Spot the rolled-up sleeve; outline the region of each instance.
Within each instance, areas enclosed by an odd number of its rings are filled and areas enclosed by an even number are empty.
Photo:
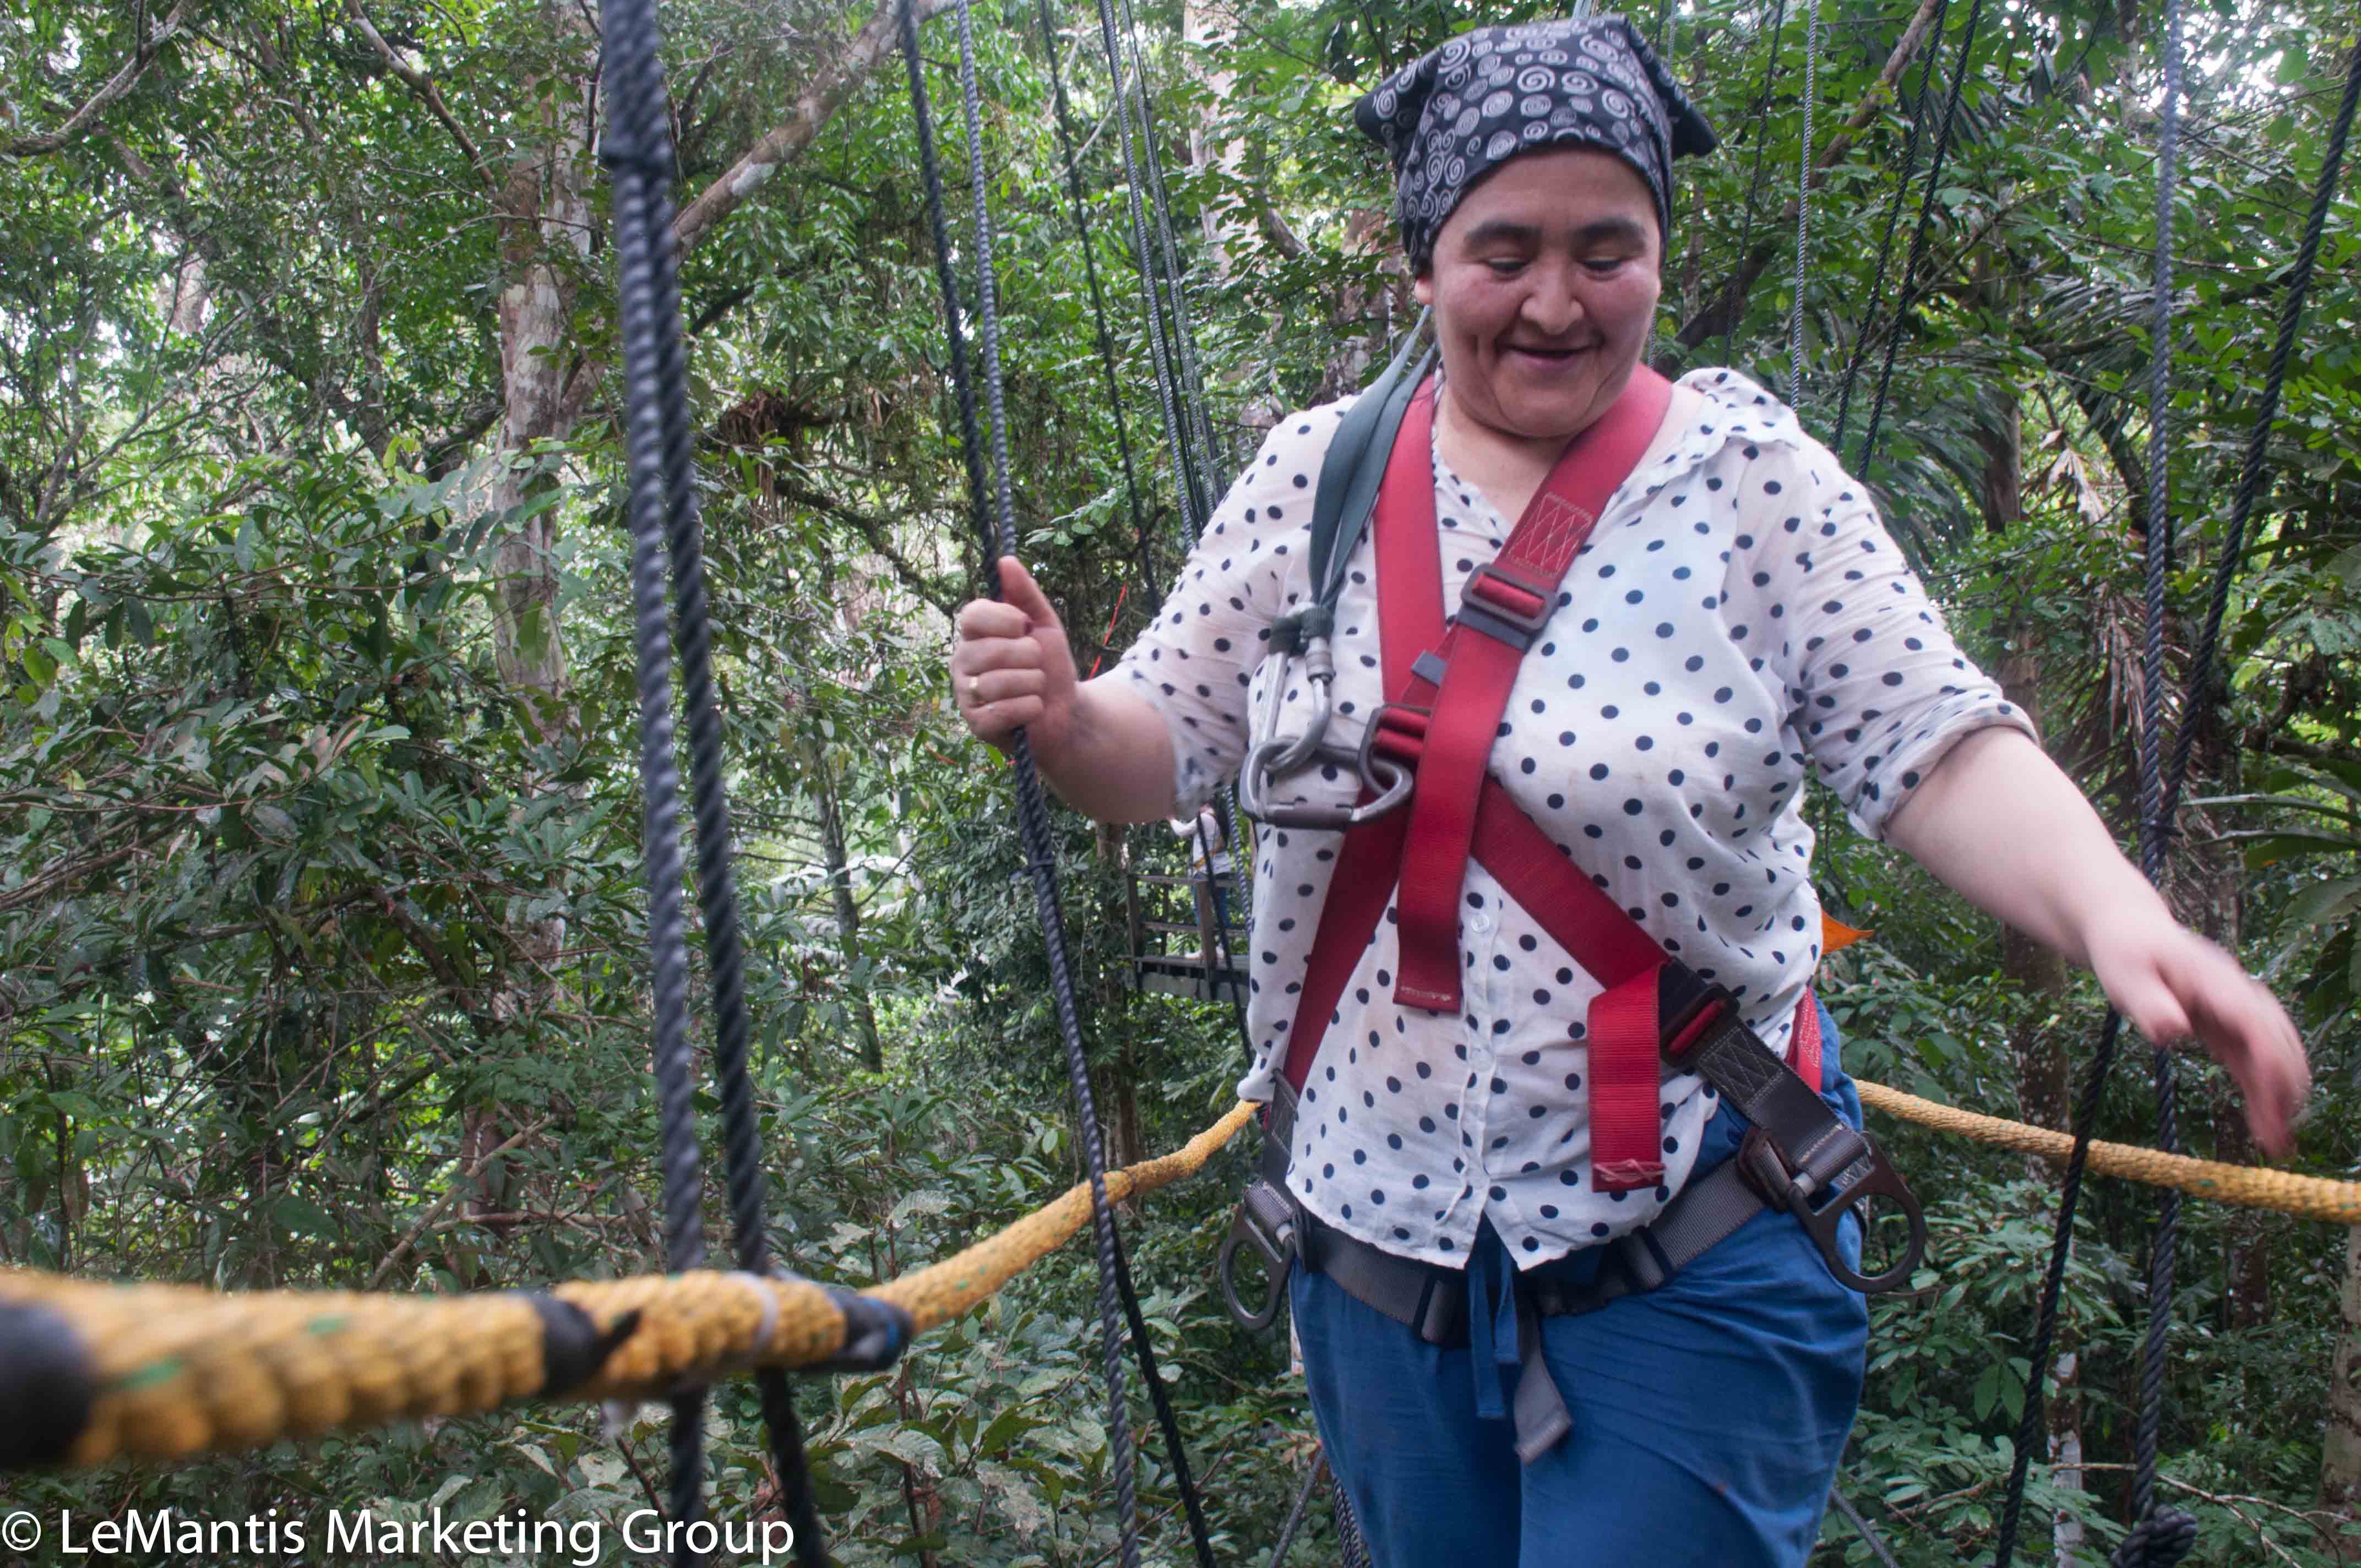
[[[1845,474],[1828,448],[1808,440],[1763,445],[1743,471],[1742,519],[1725,581],[1765,684],[1783,683],[1792,732],[1800,738],[1819,777],[1841,800],[1858,831],[1881,839],[1886,820],[1959,740],[1978,729],[2007,725],[2038,740],[2031,721],[1962,652],[1880,519],[1864,486]]]
[[[1111,675],[1147,699],[1168,726],[1175,756],[1174,812],[1188,817],[1241,765],[1250,739],[1249,685],[1268,647],[1273,622],[1301,603],[1308,591],[1309,526],[1322,459],[1346,404],[1339,403],[1290,416],[1277,426],[1220,504],[1150,624],[1132,643]]]

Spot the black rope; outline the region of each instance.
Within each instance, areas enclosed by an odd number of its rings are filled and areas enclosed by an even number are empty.
[[[1343,1482],[1331,1465],[1330,1474],[1331,1499],[1338,1535],[1339,1553],[1343,1568],[1371,1568],[1367,1548],[1359,1532],[1356,1517]]]
[[[1860,1511],[1843,1494],[1840,1488],[1832,1486],[1828,1499],[1883,1568],[1900,1568],[1899,1563],[1882,1540],[1877,1536]]]
[[[1116,1238],[1105,1189],[1104,1146],[1081,1035],[1071,967],[1059,901],[1053,839],[1046,800],[1027,734],[1019,729],[1008,746],[1015,767],[1018,822],[1048,953],[1053,1004],[1065,1050],[1092,1196],[1104,1372],[1108,1389],[1108,1431],[1124,1568],[1137,1568],[1140,1560],[1135,1456],[1125,1393]],[[961,85],[976,217],[977,313],[993,456],[994,508],[985,512],[973,384],[961,343],[961,303],[948,259],[950,248],[911,0],[898,7],[946,316],[951,343],[954,380],[972,491],[991,545],[985,553],[989,590],[998,595],[997,572],[990,569],[1000,554],[1016,554],[1013,499],[1009,481],[1003,386],[998,367],[998,325],[989,214],[985,205],[980,125],[973,73],[972,28],[966,0],[956,5],[961,47]]]
[[[1883,300],[1900,211],[1915,173],[1922,135],[1927,117],[1927,92],[1938,59],[1950,0],[1938,0],[1922,64],[1905,144],[1905,159],[1892,194],[1882,232],[1872,291],[1862,313],[1862,331],[1848,358],[1840,389],[1839,411],[1830,446],[1840,452],[1849,422],[1850,406],[1864,355],[1874,339],[1878,311]]]
[[[2142,868],[2151,883],[2161,889],[2166,880],[2167,821],[2163,804],[2166,575],[2173,547],[2169,482],[2175,214],[2182,72],[2180,0],[2166,0],[2163,30],[2164,97],[2158,135],[2155,253],[2152,297],[2143,684],[2139,740]],[[2159,1514],[2156,1496],[2167,1342],[2174,1305],[2180,1192],[2160,1189],[2150,1255],[2149,1293],[2135,1446],[2134,1517],[2140,1526],[2155,1526],[2137,1551],[2128,1538],[2113,1559],[2117,1568],[2171,1568],[2195,1533],[2169,1527],[2169,1516]],[[2162,1041],[2151,1048],[2158,1146],[2168,1152],[2179,1152],[2176,1076],[2171,1053]]]
[[[1310,1502],[1325,1468],[1323,1453],[1316,1452],[1284,1520],[1267,1568],[1282,1568],[1307,1515]]]
[[[1173,320],[1171,335],[1181,381],[1184,426],[1190,433],[1202,498],[1198,523],[1202,529],[1224,487],[1215,465],[1211,426],[1182,280],[1182,270],[1163,174],[1144,56],[1131,0],[1118,0],[1132,62],[1142,127],[1141,148]]]
[[[1133,126],[1126,104],[1126,69],[1110,0],[1097,0],[1102,38],[1117,99],[1115,115],[1136,264],[1142,292],[1142,307],[1166,435],[1172,455],[1184,526],[1191,545],[1202,531],[1208,512],[1195,481],[1183,415],[1175,394],[1174,351],[1168,344],[1159,281],[1159,272],[1141,197],[1141,182],[1133,141]]]
[[[1939,188],[1941,172],[1951,140],[1958,107],[1975,44],[1984,0],[1972,0],[1953,68],[1921,199],[1916,226],[1908,256],[1861,447],[1851,471],[1866,479],[1889,390],[1897,349],[1905,324],[1917,302],[1917,278],[1931,239],[1934,203]]]
[[[2361,90],[2361,47],[2357,45],[2348,64],[2345,88],[2322,164],[2298,257],[2288,281],[2259,407],[2250,433],[2226,538],[2216,565],[2208,615],[2185,689],[2188,695],[2159,799],[2159,817],[2167,823],[2174,816],[2208,692],[2223,614],[2243,551],[2245,534],[2264,482],[2268,445],[2311,286],[2329,208],[2333,203]],[[2009,1568],[2015,1551],[2032,1449],[2043,1440],[2042,1397],[2075,1207],[2101,1090],[2115,1052],[2121,1020],[2111,1007],[2074,1118],[2075,1140],[2061,1190],[2059,1218],[2039,1300],[2031,1360],[2033,1380],[2018,1432],[1995,1558],[1995,1568]],[[2184,1534],[2169,1513],[2141,1521],[2121,1549],[2141,1552],[2128,1561],[2177,1562]]]
[[[1751,170],[1738,255],[1741,269],[1751,252],[1752,236],[1756,216],[1764,153],[1770,139],[1769,129],[1771,94],[1780,65],[1779,48],[1787,0],[1775,0],[1774,24],[1770,39],[1760,98],[1761,110],[1755,125],[1756,144]],[[1725,365],[1730,364],[1736,328],[1743,308],[1734,302],[1725,322],[1721,358]]]
[[[1145,590],[1152,597],[1161,577],[1155,562],[1150,533],[1145,517],[1127,426],[1109,315],[1096,265],[1075,143],[1070,101],[1064,86],[1050,0],[1039,0],[1038,10],[1050,77],[1065,174],[1083,260],[1105,390],[1111,411]]]
[[[1202,1568],[1214,1568],[1209,1527],[1178,1420],[1155,1355],[1151,1335],[1128,1266],[1127,1255],[1117,1238],[1115,1253],[1118,1284],[1126,1319],[1161,1435],[1174,1471],[1175,1486],[1182,1503],[1196,1558]]]
[[[670,188],[673,162],[653,0],[607,0],[602,17],[609,126],[601,148],[614,188],[619,302],[626,381],[626,437],[637,676],[641,707],[655,1026],[654,1059],[662,1119],[667,1266],[679,1272],[705,1262],[691,1050],[688,1038],[676,737],[669,707],[672,642],[664,598],[664,565],[670,565],[687,730],[698,894],[714,996],[716,1071],[722,1112],[726,1179],[738,1267],[757,1276],[769,1272],[759,1125],[747,1061],[750,1035],[721,756],[722,735],[711,674],[709,622],[692,458]],[[785,1374],[770,1370],[758,1378],[782,1494],[801,1562],[818,1568],[828,1562]],[[682,1524],[701,1517],[703,1389],[690,1387],[672,1397],[670,1510]],[[698,1556],[683,1536],[675,1561],[692,1566]]]

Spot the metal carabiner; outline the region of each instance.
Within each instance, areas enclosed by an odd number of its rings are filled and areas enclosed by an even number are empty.
[[[1281,692],[1292,675],[1293,656],[1282,666],[1269,703],[1263,734],[1249,753],[1241,773],[1239,796],[1242,808],[1253,819],[1277,827],[1338,830],[1385,816],[1408,801],[1413,781],[1411,773],[1381,757],[1372,757],[1367,745],[1350,749],[1326,742],[1325,736],[1334,716],[1333,682],[1335,674],[1328,637],[1315,636],[1306,640],[1301,658],[1304,677],[1312,688],[1314,708],[1303,732],[1291,738],[1276,735]],[[1351,769],[1371,798],[1356,806],[1274,805],[1269,793],[1274,781],[1314,765]]]
[[[1240,1326],[1257,1332],[1274,1325],[1287,1297],[1289,1275],[1293,1266],[1296,1240],[1293,1206],[1287,1197],[1269,1182],[1258,1179],[1248,1186],[1217,1259],[1217,1281],[1227,1309]],[[1236,1254],[1247,1245],[1262,1258],[1266,1271],[1265,1297],[1259,1309],[1248,1309],[1241,1296],[1236,1273]]]
[[[1740,1174],[1764,1200],[1793,1213],[1806,1230],[1832,1275],[1843,1285],[1868,1295],[1899,1290],[1908,1284],[1925,1252],[1927,1235],[1922,1207],[1902,1178],[1867,1135],[1854,1134],[1864,1152],[1818,1191],[1813,1190],[1807,1180],[1789,1169],[1775,1143],[1759,1127],[1752,1127],[1743,1138],[1737,1157]],[[1878,1275],[1863,1275],[1842,1257],[1838,1223],[1871,1198],[1888,1200],[1902,1211],[1909,1233],[1900,1260]],[[1868,1240],[1865,1219],[1861,1239]]]

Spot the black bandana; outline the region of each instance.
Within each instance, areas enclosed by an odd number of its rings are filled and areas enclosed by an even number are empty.
[[[1644,178],[1654,196],[1663,236],[1669,240],[1671,159],[1712,151],[1717,137],[1635,29],[1620,16],[1483,27],[1460,35],[1396,72],[1355,106],[1356,124],[1389,153],[1397,176],[1396,214],[1413,269],[1425,270],[1444,222],[1476,184],[1510,157],[1539,148],[1566,144],[1591,146],[1621,157]]]

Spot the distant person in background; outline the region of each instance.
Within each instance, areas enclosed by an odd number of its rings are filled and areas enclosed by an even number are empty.
[[[1229,924],[1227,890],[1234,872],[1234,861],[1217,813],[1210,804],[1201,807],[1194,817],[1171,818],[1172,831],[1186,844],[1191,861],[1191,877],[1202,944],[1195,961],[1204,962],[1221,956],[1227,948],[1227,936],[1215,937],[1214,933],[1226,931]]]

